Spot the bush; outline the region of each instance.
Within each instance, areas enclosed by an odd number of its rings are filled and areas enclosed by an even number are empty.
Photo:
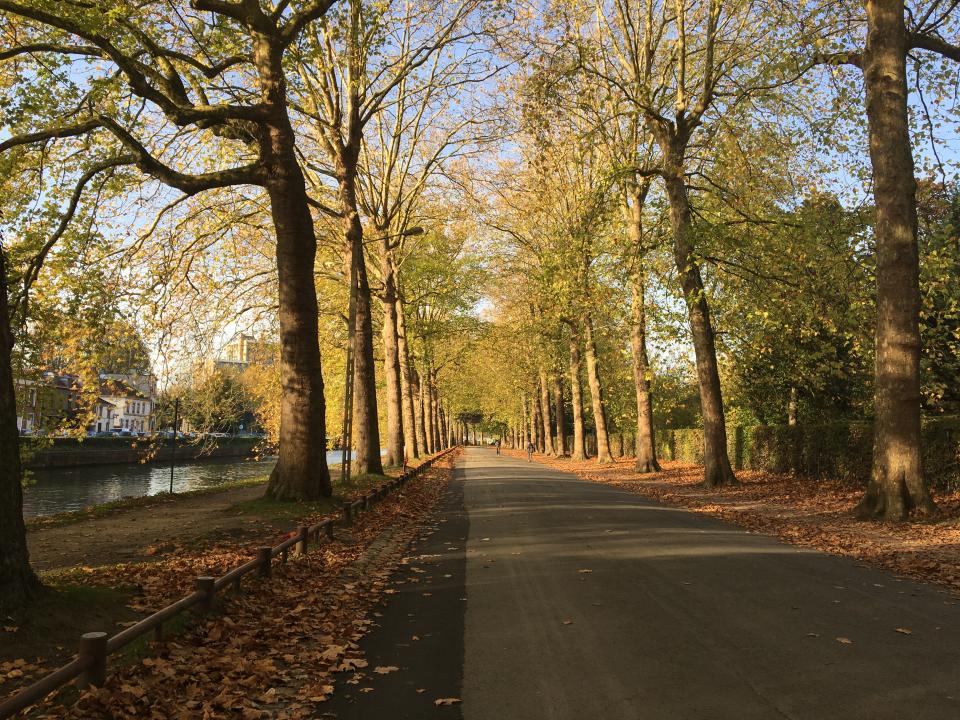
[[[872,458],[872,425],[868,422],[837,422],[806,426],[766,426],[728,427],[728,451],[735,468],[761,470],[779,473],[794,473],[817,479],[829,478],[865,484],[869,480]],[[924,471],[932,486],[944,490],[960,489],[960,417],[926,419],[922,426]],[[660,458],[701,464],[703,460],[703,431],[699,428],[660,430],[657,435],[657,449]]]

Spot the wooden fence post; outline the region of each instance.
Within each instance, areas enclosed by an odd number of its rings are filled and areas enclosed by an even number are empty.
[[[82,635],[80,641],[79,652],[80,658],[90,658],[90,666],[79,676],[78,687],[83,689],[92,685],[99,687],[103,685],[106,679],[107,661],[107,632],[90,632]]]
[[[307,553],[308,545],[308,541],[309,527],[305,525],[300,527],[299,532],[299,541],[296,546],[298,554],[302,555]]]
[[[213,610],[215,602],[215,578],[208,576],[200,576],[196,578],[196,590],[204,594],[199,606],[201,615],[207,614]]]
[[[259,564],[259,572],[262,577],[267,578],[271,576],[272,549],[269,547],[260,547],[257,551],[257,557]]]
[[[343,506],[344,525],[349,526],[353,524],[352,511],[352,506],[350,502],[346,502]]]

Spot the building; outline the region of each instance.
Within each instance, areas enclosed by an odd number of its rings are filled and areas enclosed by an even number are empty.
[[[220,370],[232,370],[241,372],[252,364],[261,365],[270,365],[273,361],[274,348],[271,344],[257,339],[253,335],[240,334],[224,347],[219,359],[215,360],[213,364],[214,368]]]
[[[148,433],[154,430],[155,391],[156,379],[151,375],[101,374],[99,391],[94,399],[84,392],[83,383],[77,375],[43,372],[38,379],[17,378],[15,382],[17,401],[17,426],[21,434],[47,433],[60,431],[72,426],[85,425],[88,432],[101,432],[125,430],[135,433]]]
[[[33,380],[17,378],[15,382],[15,390],[17,410],[17,428],[20,434],[32,434],[41,427],[40,384]]]
[[[128,430],[134,433],[148,433],[154,430],[153,414],[155,403],[153,396],[141,390],[124,380],[106,378],[101,381],[100,393],[94,410],[103,413],[102,417],[95,414],[95,423],[108,421],[103,430]]]

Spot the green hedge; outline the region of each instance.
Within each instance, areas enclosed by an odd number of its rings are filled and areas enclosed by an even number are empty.
[[[867,422],[838,422],[818,425],[728,427],[728,449],[731,461],[737,469],[750,469],[799,474],[815,478],[831,478],[865,483],[870,475],[872,448],[872,425]],[[922,425],[924,471],[933,486],[946,490],[960,489],[960,417],[926,419]],[[657,431],[657,452],[662,459],[699,463],[703,462],[703,430],[698,428]]]

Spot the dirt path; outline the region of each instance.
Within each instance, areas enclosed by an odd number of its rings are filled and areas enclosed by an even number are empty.
[[[230,510],[235,504],[257,498],[263,494],[263,485],[256,485],[182,498],[177,498],[155,505],[120,510],[105,517],[89,519],[61,526],[31,529],[27,534],[31,561],[36,570],[47,571],[76,566],[96,566],[148,560],[162,547],[218,535],[244,536],[263,525],[259,519]]]

